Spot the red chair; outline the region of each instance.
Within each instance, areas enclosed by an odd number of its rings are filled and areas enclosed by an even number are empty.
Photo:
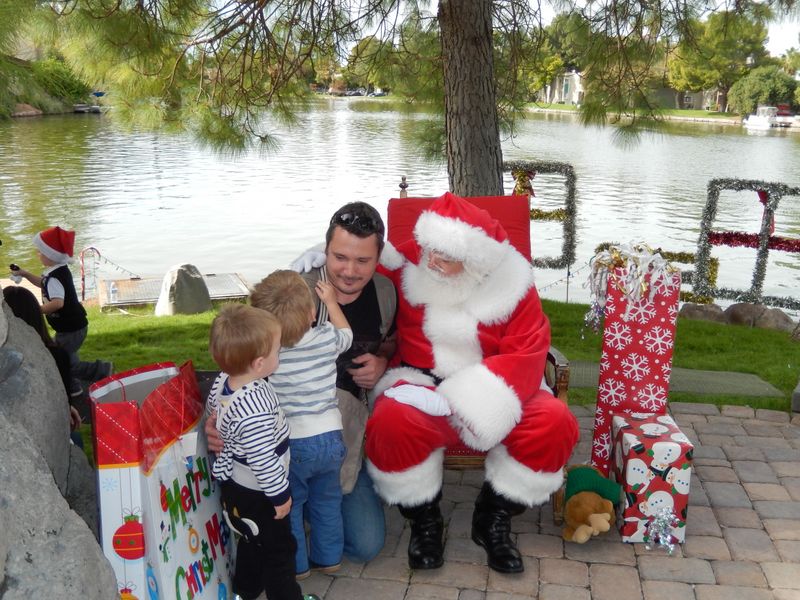
[[[510,243],[527,259],[531,260],[530,221],[530,208],[528,195],[513,196],[471,197],[465,199],[485,210],[502,224],[508,235]],[[391,199],[388,204],[387,227],[387,238],[395,247],[413,237],[413,230],[420,213],[433,203],[436,198],[416,198],[403,197]],[[552,389],[554,395],[567,403],[569,375],[569,364],[566,358],[552,346],[548,354],[548,363],[545,374],[548,386]],[[482,468],[484,459],[484,454],[461,444],[455,447],[448,448],[445,453],[445,467],[457,469]]]

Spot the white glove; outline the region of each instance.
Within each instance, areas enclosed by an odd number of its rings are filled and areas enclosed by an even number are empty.
[[[434,416],[446,416],[452,414],[446,399],[438,393],[427,388],[409,384],[405,384],[385,390],[384,395],[402,403],[413,406],[425,413]]]
[[[313,250],[308,250],[290,264],[290,269],[299,273],[308,273],[314,268],[319,268],[326,264],[326,256],[324,252]]]

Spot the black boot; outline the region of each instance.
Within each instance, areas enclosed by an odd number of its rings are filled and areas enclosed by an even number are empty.
[[[441,567],[443,563],[443,520],[439,506],[440,494],[430,502],[413,507],[399,506],[400,513],[410,521],[411,533],[408,550],[409,566],[413,569],[435,569]]]
[[[475,509],[472,520],[472,540],[486,550],[489,568],[504,573],[518,573],[524,570],[523,562],[520,554],[510,537],[511,517],[520,514],[525,511],[525,506],[514,502],[498,494],[489,483],[485,482],[475,503]]]

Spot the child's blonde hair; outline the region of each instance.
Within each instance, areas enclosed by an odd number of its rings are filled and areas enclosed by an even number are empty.
[[[303,336],[310,329],[315,303],[311,290],[305,280],[296,272],[289,270],[276,270],[256,285],[250,297],[250,303],[254,307],[268,311],[275,315],[281,323],[282,333],[281,343],[283,347],[292,348]]]
[[[209,349],[212,357],[221,370],[231,375],[239,375],[246,372],[255,359],[262,356],[267,356],[281,339],[281,324],[272,313],[243,304],[229,304],[224,306],[212,323],[210,334]]]

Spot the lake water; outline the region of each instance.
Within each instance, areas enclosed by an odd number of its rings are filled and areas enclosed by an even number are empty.
[[[173,264],[190,261],[203,272],[241,272],[252,284],[276,268],[285,267],[301,250],[322,240],[330,214],[346,201],[361,200],[374,204],[385,216],[387,200],[397,194],[401,175],[408,175],[410,195],[439,195],[447,189],[446,165],[426,163],[414,146],[412,132],[431,123],[429,114],[396,110],[391,104],[344,98],[318,101],[303,115],[298,129],[277,129],[282,146],[276,154],[249,152],[236,156],[221,156],[195,143],[189,136],[120,131],[108,118],[95,115],[71,115],[0,121],[0,266],[13,261],[35,271],[38,267],[29,238],[37,231],[54,223],[77,230],[76,249],[93,246],[114,263],[139,276],[160,276]],[[800,186],[800,133],[784,131],[752,136],[738,125],[674,124],[666,133],[644,137],[636,146],[624,147],[613,144],[613,128],[586,128],[571,115],[535,114],[520,124],[515,137],[504,141],[505,160],[550,160],[571,163],[577,174],[577,258],[568,287],[565,271],[539,270],[536,275],[543,297],[587,301],[585,266],[601,241],[640,241],[672,251],[695,251],[709,179],[734,176]],[[714,228],[755,232],[760,228],[761,207],[754,192],[723,193]],[[763,294],[800,297],[800,254],[771,252]],[[746,289],[751,282],[756,250],[715,247],[711,254],[721,259],[719,286]],[[534,222],[532,236],[535,255],[559,256],[562,241],[560,223]],[[785,197],[776,214],[776,235],[800,237],[800,198]],[[553,209],[563,201],[563,185],[557,176],[536,177],[534,206]],[[128,276],[101,262],[98,276],[116,278]],[[513,183],[508,175],[505,191],[510,192]]]

